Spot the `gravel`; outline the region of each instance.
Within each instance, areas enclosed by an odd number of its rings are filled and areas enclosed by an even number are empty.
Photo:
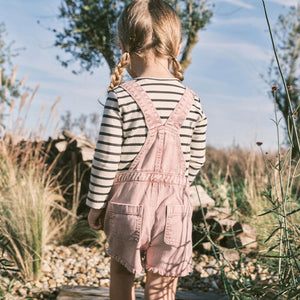
[[[29,281],[24,284],[17,276],[17,274],[2,274],[1,282],[4,289],[8,289],[13,276],[14,280],[10,289],[10,296],[6,299],[22,299],[26,298],[35,299],[55,299],[59,291],[62,286],[79,286],[108,287],[109,283],[110,267],[109,268],[110,259],[102,248],[96,247],[86,247],[77,245],[73,245],[68,247],[62,246],[47,246],[42,264],[42,271],[39,281]],[[237,266],[238,262],[219,261],[219,264],[214,257],[203,254],[194,253],[193,261],[194,271],[190,276],[179,278],[178,289],[187,290],[199,290],[206,292],[224,293],[224,290],[219,265],[221,264],[227,277],[234,280],[238,279],[238,273],[234,270]],[[257,260],[246,256],[240,264],[240,272],[248,281],[255,280],[267,284],[272,283],[276,278],[260,265]],[[138,288],[143,288],[145,283],[145,274],[135,277],[135,286]]]

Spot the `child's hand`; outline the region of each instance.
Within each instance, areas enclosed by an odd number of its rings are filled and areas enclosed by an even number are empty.
[[[99,230],[103,229],[104,224],[105,210],[106,209],[95,209],[91,208],[88,217],[88,222],[90,227],[95,230]]]

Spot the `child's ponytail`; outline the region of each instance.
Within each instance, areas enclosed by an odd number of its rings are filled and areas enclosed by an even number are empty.
[[[147,50],[152,49],[157,57],[163,57],[170,58],[174,76],[182,81],[183,77],[181,64],[176,58],[181,42],[181,27],[180,20],[176,12],[169,4],[162,0],[133,0],[125,8],[120,17],[118,24],[118,36],[123,48],[130,52],[124,52],[120,60],[111,77],[111,83],[108,89],[109,92],[121,83],[123,73],[130,63],[130,55],[142,57]]]
[[[128,51],[127,51],[122,54],[122,55],[119,62],[115,68],[114,71],[111,76],[111,83],[108,89],[108,93],[109,92],[121,83],[123,74],[127,66],[129,65],[130,61],[130,56]]]
[[[183,81],[184,78],[182,72],[182,67],[180,63],[177,59],[178,58],[172,57],[172,66],[173,72],[175,77],[181,81]]]

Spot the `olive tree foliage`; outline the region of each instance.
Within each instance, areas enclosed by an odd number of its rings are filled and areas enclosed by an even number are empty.
[[[73,70],[73,74],[84,70],[91,72],[105,61],[112,72],[121,54],[117,38],[117,21],[125,5],[129,3],[129,0],[62,0],[59,10],[58,17],[65,21],[63,30],[53,29],[56,37],[55,46],[62,48],[68,55],[68,59],[57,55],[57,59],[66,67],[75,62],[79,62],[80,68],[78,71]],[[181,20],[184,36],[181,63],[184,70],[188,67],[191,62],[191,53],[198,40],[198,32],[208,24],[213,14],[213,6],[209,0],[167,0],[176,10]]]
[[[20,89],[23,84],[22,84],[16,79],[17,67],[13,67],[13,58],[17,56],[21,50],[24,50],[24,48],[15,48],[14,46],[15,42],[13,41],[7,42],[7,35],[5,24],[0,22],[0,136],[3,129],[5,129],[4,121],[8,115],[7,111],[11,105],[12,99],[18,97],[20,94]]]
[[[0,104],[7,103],[5,104],[10,104],[10,96],[18,96],[18,90],[14,84],[15,80],[14,76],[8,74],[12,69],[12,59],[19,54],[20,49],[13,48],[15,41],[7,42],[7,34],[6,29],[4,23],[0,23]]]
[[[297,128],[300,129],[300,118],[298,114],[300,114],[300,94],[299,90],[300,76],[300,4],[296,7],[291,7],[286,15],[280,15],[275,29],[274,31],[275,41],[277,45],[277,53],[281,64],[281,68],[285,78],[288,88],[288,90],[293,109],[291,112],[288,97],[283,85],[280,85],[276,93],[276,104],[277,108],[282,114],[287,135],[294,146],[293,153],[295,154],[298,152],[296,138],[292,128],[292,117],[296,122]],[[268,82],[272,85],[277,85],[278,82],[281,82],[280,72],[274,59],[270,63],[268,74]]]

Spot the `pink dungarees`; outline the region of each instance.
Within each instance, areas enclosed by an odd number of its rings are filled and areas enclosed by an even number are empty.
[[[107,250],[109,255],[128,269],[131,273],[140,273],[144,267],[148,270],[163,276],[187,276],[192,270],[191,262],[192,250],[192,242],[191,238],[192,224],[191,220],[192,208],[189,196],[189,179],[185,176],[186,164],[181,148],[179,130],[191,108],[194,98],[192,91],[187,88],[183,96],[164,125],[161,120],[150,98],[141,86],[133,80],[121,85],[135,100],[143,112],[148,130],[147,137],[145,143],[131,165],[128,171],[116,175],[113,186],[110,192],[104,225],[104,230],[107,236],[109,246]]]

